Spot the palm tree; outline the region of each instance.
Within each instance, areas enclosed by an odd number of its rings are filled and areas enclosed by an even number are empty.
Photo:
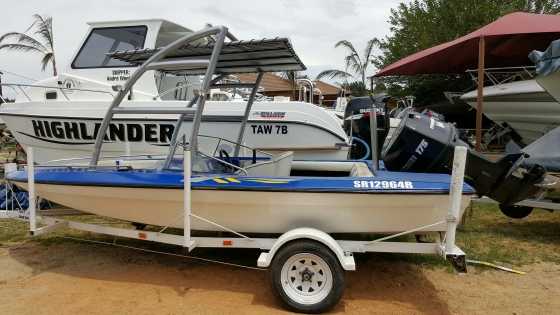
[[[378,39],[374,38],[368,41],[363,56],[360,56],[352,43],[346,40],[341,40],[335,44],[335,48],[342,47],[347,50],[348,54],[345,58],[345,70],[333,69],[323,71],[317,75],[316,79],[319,80],[322,78],[327,77],[330,79],[339,78],[345,79],[352,78],[356,76],[360,79],[363,86],[367,86],[366,81],[366,75],[368,67],[371,64],[373,48],[379,44]]]
[[[299,72],[297,71],[285,71],[280,74],[281,77],[286,80],[289,81],[291,89],[292,89],[292,100],[297,100],[297,92],[298,88],[297,84],[297,80],[299,76]]]
[[[0,50],[4,49],[27,52],[37,52],[41,54],[42,58],[41,62],[42,66],[42,71],[44,71],[49,63],[52,63],[54,77],[57,73],[56,64],[53,44],[54,40],[52,30],[52,17],[44,17],[37,14],[33,14],[34,21],[25,32],[21,33],[17,32],[10,32],[0,36]],[[33,29],[34,29],[33,35],[36,35],[37,39],[25,33]]]

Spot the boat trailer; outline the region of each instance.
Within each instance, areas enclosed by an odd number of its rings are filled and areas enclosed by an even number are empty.
[[[33,148],[29,147],[27,169],[29,188],[29,206],[28,210],[29,230],[31,236],[39,236],[64,227],[84,231],[114,236],[181,246],[190,252],[197,247],[216,248],[247,248],[258,249],[262,251],[256,263],[260,268],[281,269],[286,266],[279,265],[277,257],[282,254],[297,258],[299,254],[289,252],[300,244],[312,242],[325,249],[317,254],[329,256],[338,262],[339,268],[329,273],[334,277],[343,277],[344,271],[356,271],[356,264],[352,253],[373,252],[424,254],[436,254],[449,261],[458,272],[466,272],[465,254],[455,243],[457,226],[460,220],[459,215],[467,150],[463,147],[455,147],[451,184],[449,196],[449,210],[447,218],[442,221],[368,241],[348,240],[339,240],[320,230],[303,226],[290,230],[275,238],[250,237],[192,213],[191,204],[191,152],[189,146],[184,146],[184,180],[183,235],[161,232],[140,230],[128,228],[120,228],[97,224],[85,223],[49,216],[43,216],[38,213],[34,174],[35,169]],[[443,223],[447,225],[446,233],[441,233],[438,241],[423,243],[399,241],[390,241],[395,238],[406,235],[420,233],[425,229]],[[191,220],[202,220],[236,236],[234,237],[201,237],[192,235]],[[316,305],[312,308],[295,308],[290,296],[280,296],[295,311],[309,312],[322,310]],[[278,292],[277,286],[289,286],[288,282],[278,281],[272,284]],[[5,171],[14,170],[15,164],[8,164]],[[302,274],[302,280],[306,276],[311,279],[313,272]],[[334,301],[328,301],[333,305],[339,300],[340,296]],[[297,301],[301,305],[308,301]],[[329,257],[318,257],[324,259]]]

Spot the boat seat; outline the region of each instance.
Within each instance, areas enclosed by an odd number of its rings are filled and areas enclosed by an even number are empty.
[[[374,175],[369,168],[366,163],[359,162],[355,162],[357,163],[354,163],[351,169],[350,174],[351,177],[373,177]]]
[[[288,151],[273,155],[271,159],[250,165],[245,167],[248,176],[262,176],[281,177],[285,177],[290,176],[292,162],[293,160],[293,151]]]

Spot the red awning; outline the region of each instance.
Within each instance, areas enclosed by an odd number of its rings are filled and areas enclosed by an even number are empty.
[[[560,15],[549,15],[518,12],[506,15],[487,25],[473,32],[449,42],[441,44],[408,56],[380,70],[374,76],[430,74],[439,73],[462,73],[467,70],[477,68],[478,56],[478,39],[485,36],[485,47],[486,45],[485,62],[485,67],[504,67],[530,65],[531,64],[527,56],[533,50],[543,50],[549,45],[551,41],[560,38]]]

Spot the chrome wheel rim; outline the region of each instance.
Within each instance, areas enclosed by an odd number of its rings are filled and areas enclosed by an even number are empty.
[[[333,279],[332,272],[325,260],[315,254],[307,253],[299,253],[290,257],[283,265],[281,273],[281,277],[282,287],[287,296],[292,300],[300,304],[307,305],[317,304],[326,298],[332,289],[333,285]]]

